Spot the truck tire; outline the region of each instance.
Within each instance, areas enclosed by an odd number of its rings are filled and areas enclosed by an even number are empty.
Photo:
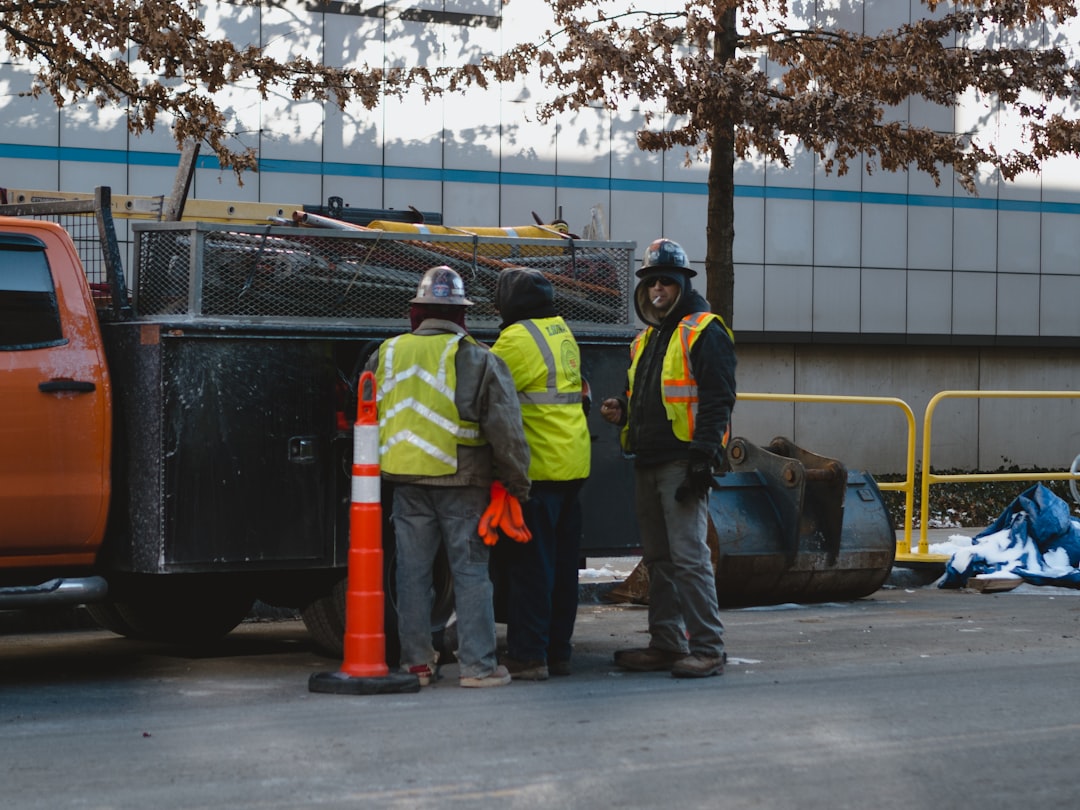
[[[347,575],[343,575],[334,585],[328,594],[312,601],[301,610],[301,617],[317,649],[328,657],[343,658],[346,612]],[[454,608],[452,574],[444,551],[440,549],[435,561],[434,578],[435,595],[432,614],[433,642],[443,664],[452,659],[454,650],[445,648],[453,643]],[[400,645],[397,627],[396,554],[392,542],[386,542],[384,550],[384,573],[383,577],[385,656],[389,668],[397,668],[400,658]]]
[[[343,654],[343,643],[345,628],[345,601],[347,586],[347,575],[344,575],[334,583],[329,593],[313,600],[303,607],[300,612],[302,620],[310,635],[315,646],[319,652],[330,657],[341,658]]]
[[[88,614],[104,628],[127,638],[191,645],[215,641],[235,628],[250,612],[254,602],[253,596],[232,586],[208,587],[206,581],[190,582],[165,581],[152,583],[128,582],[116,589],[116,595],[104,602],[87,605]]]

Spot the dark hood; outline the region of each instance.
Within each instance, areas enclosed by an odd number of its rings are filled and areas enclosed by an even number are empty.
[[[550,281],[538,270],[531,268],[506,268],[499,273],[496,289],[495,303],[502,320],[499,328],[504,328],[518,321],[528,319],[554,317],[556,313],[554,306],[554,292]]]
[[[671,268],[663,268],[643,276],[635,288],[634,299],[635,310],[639,318],[649,326],[660,327],[663,321],[673,317],[677,319],[694,312],[710,311],[709,303],[692,286],[691,280],[685,273],[673,272]],[[648,287],[651,281],[658,276],[667,276],[679,282],[680,291],[673,306],[663,319],[648,297]]]

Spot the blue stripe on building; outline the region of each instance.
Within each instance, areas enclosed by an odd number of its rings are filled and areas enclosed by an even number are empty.
[[[708,195],[707,183],[569,175],[534,174],[515,172],[481,171],[331,162],[262,159],[259,172],[268,173],[428,181],[630,192]],[[736,197],[778,200],[791,200],[1024,212],[1080,215],[1080,203],[1049,202],[965,196],[869,192],[768,185],[737,185],[734,191]],[[0,158],[165,167],[177,167],[180,156],[169,153],[10,144],[0,144]],[[219,170],[220,166],[214,156],[202,156],[197,163],[199,169]]]

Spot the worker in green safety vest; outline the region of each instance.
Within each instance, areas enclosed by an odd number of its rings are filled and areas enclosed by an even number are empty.
[[[492,351],[506,362],[514,381],[531,455],[529,474],[532,484],[529,500],[523,507],[524,519],[532,535],[531,543],[500,542],[494,551],[493,564],[506,579],[507,655],[501,658],[515,680],[546,680],[549,676],[570,674],[571,643],[578,605],[578,578],[583,517],[578,495],[590,472],[591,442],[583,402],[583,381],[579,346],[564,319],[555,312],[553,285],[540,270],[529,268],[502,269],[496,286],[496,305],[503,322]]]
[[[469,335],[465,327],[465,309],[471,305],[460,277],[451,267],[439,266],[426,271],[410,304],[411,332],[383,342],[367,364],[376,374],[381,476],[394,485],[391,516],[397,551],[397,603],[402,669],[417,675],[422,686],[431,682],[438,667],[431,634],[434,560],[441,544],[445,546],[453,578],[458,640],[459,685],[466,687],[502,686],[510,682],[510,674],[497,662],[492,583],[489,576],[489,550],[478,533],[480,518],[488,505],[495,473],[511,495],[525,502],[529,493],[529,449],[522,426],[521,411],[510,373],[503,361]]]

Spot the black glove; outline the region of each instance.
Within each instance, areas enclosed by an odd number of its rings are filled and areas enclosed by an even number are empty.
[[[688,462],[686,476],[683,482],[677,489],[675,495],[676,501],[681,502],[688,497],[699,499],[707,496],[709,489],[717,486],[713,473],[711,460],[703,454],[694,453]]]

